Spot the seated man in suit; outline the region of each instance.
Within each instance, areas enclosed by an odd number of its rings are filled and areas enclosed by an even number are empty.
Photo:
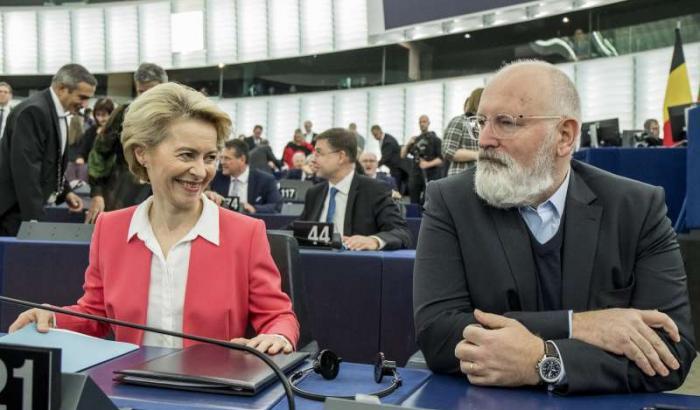
[[[383,183],[355,173],[355,166],[357,154],[357,143],[354,133],[342,128],[332,128],[317,136],[315,151],[315,161],[319,176],[329,181],[317,184],[306,192],[304,210],[298,219],[302,221],[315,221],[332,222],[336,231],[342,236],[345,247],[352,250],[368,250],[408,248],[411,244],[411,235],[405,221],[401,216],[398,208],[391,198],[390,188]]]
[[[570,158],[580,134],[581,114],[579,94],[568,76],[553,65],[529,60],[504,67],[493,77],[484,90],[477,114],[469,119],[473,135],[480,142],[477,167],[428,185],[414,271],[414,309],[417,338],[429,366],[436,372],[465,373],[472,385],[519,386],[544,384],[558,393],[614,393],[671,390],[682,384],[696,355],[684,267],[675,234],[667,217],[663,189],[610,174]]]
[[[289,179],[306,181],[310,181],[315,184],[323,180],[316,175],[316,169],[313,158],[313,155],[305,156],[303,152],[296,152],[292,159],[294,167],[290,169],[284,174],[283,179]]]
[[[386,184],[393,190],[396,190],[396,184],[394,179],[390,176],[382,172],[378,172],[378,160],[376,154],[369,152],[364,152],[360,155],[359,162],[361,163],[365,176],[375,179]]]
[[[220,205],[224,201],[224,197],[239,197],[239,209],[248,213],[277,213],[281,211],[282,200],[277,186],[277,182],[272,175],[249,167],[247,162],[249,153],[247,143],[242,140],[237,139],[226,141],[224,149],[221,155],[221,170],[217,172],[211,184],[211,188],[218,196],[208,192],[208,196]]]

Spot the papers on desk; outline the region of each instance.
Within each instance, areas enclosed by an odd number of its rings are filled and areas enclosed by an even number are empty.
[[[63,329],[52,329],[47,333],[39,333],[34,324],[30,324],[20,330],[0,338],[0,343],[42,347],[52,347],[62,349],[61,362],[61,372],[66,373],[78,372],[98,364],[138,349],[137,345],[126,343],[106,340]]]

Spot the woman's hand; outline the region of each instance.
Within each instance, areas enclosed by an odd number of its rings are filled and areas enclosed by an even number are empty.
[[[19,330],[31,323],[36,323],[37,330],[42,333],[48,332],[51,327],[54,327],[54,314],[51,312],[34,308],[21,313],[15,321],[9,328],[9,333]]]
[[[291,353],[293,350],[293,346],[284,336],[273,334],[261,334],[251,339],[241,338],[236,338],[231,340],[232,343],[242,344],[252,348],[254,348],[263,353],[267,353],[271,355],[277,354],[281,352],[286,353]]]

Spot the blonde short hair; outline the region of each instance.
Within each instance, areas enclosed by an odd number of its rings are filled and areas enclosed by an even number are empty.
[[[136,160],[135,151],[136,147],[152,148],[164,141],[168,136],[169,126],[174,122],[181,119],[196,119],[213,125],[217,133],[217,148],[221,150],[231,131],[232,123],[230,117],[215,104],[202,94],[189,87],[174,83],[163,83],[150,89],[138,97],[134,102],[130,104],[124,119],[121,139],[125,158],[132,173],[144,181],[148,181],[148,176],[145,168]]]

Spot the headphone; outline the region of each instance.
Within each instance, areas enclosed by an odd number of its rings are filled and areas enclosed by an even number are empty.
[[[305,376],[312,372],[319,374],[326,380],[332,380],[337,377],[342,359],[330,350],[324,349],[318,354],[317,358],[313,360],[311,367],[297,371],[289,379],[290,383],[295,394],[304,398],[317,401],[324,401],[328,398],[333,398],[350,400],[354,400],[355,396],[325,395],[319,394],[306,391],[298,387],[297,383],[301,381]],[[390,394],[401,386],[402,382],[397,370],[396,362],[387,360],[382,352],[379,352],[376,357],[374,365],[374,379],[376,383],[381,383],[384,376],[393,376],[392,384],[386,388],[377,392],[367,394],[381,398]]]

